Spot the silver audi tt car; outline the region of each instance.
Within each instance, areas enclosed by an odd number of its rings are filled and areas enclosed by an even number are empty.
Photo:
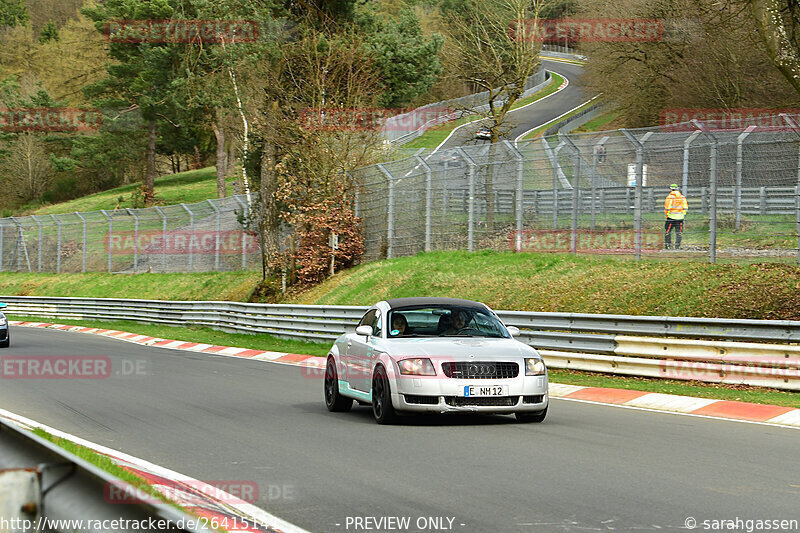
[[[327,358],[324,380],[324,397],[329,411],[349,411],[355,402],[372,406],[374,417],[379,424],[393,423],[399,413],[482,413],[515,414],[518,421],[543,422],[548,406],[548,373],[542,358],[534,348],[513,339],[520,331],[514,327],[506,327],[493,311],[484,304],[468,300],[426,297],[394,299],[378,302],[365,313],[354,332],[341,335],[334,343]]]

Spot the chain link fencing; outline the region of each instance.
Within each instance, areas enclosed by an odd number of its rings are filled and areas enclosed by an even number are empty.
[[[246,195],[236,195],[224,199],[185,204],[137,209],[122,209],[6,218],[0,219],[0,271],[73,273],[78,272],[110,272],[114,273],[230,271],[262,268],[258,234],[246,229],[251,214]]]
[[[449,150],[423,151],[401,160],[360,169],[352,173],[360,184],[357,213],[363,220],[367,260],[415,254],[432,250],[500,250],[627,254],[640,257],[743,260],[752,258],[800,263],[800,133],[788,121],[784,127],[713,131],[696,122],[661,127],[574,134],[559,134],[529,141],[476,144]],[[688,208],[679,249],[674,248],[677,231],[673,231],[673,249],[665,250],[665,200],[674,182],[688,199]]]
[[[800,262],[800,126],[709,131],[700,123],[663,127],[574,134],[557,134],[529,141],[474,144],[447,150],[419,150],[409,157],[352,171],[358,190],[354,205],[365,240],[365,261],[435,250],[497,250],[621,254],[635,257]],[[261,268],[260,240],[248,221],[256,219],[244,195],[192,204],[6,218],[0,219],[0,271],[39,272],[112,272],[116,273],[225,271]],[[678,184],[689,204],[680,249],[664,249],[664,201],[672,183]]]

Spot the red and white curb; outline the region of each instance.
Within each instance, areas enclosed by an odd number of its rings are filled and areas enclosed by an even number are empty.
[[[788,407],[735,401],[710,399],[623,389],[577,386],[550,382],[549,395],[553,398],[611,405],[640,409],[692,415],[713,418],[769,424],[796,428],[800,428],[800,409]],[[324,357],[221,346],[151,337],[122,331],[47,323],[10,321],[11,326],[36,327],[93,334],[114,338],[142,345],[215,354],[290,365],[323,369],[325,365]]]
[[[133,456],[86,440],[0,408],[0,418],[28,430],[40,428],[56,437],[64,439],[90,449],[111,459],[114,463],[146,480],[151,487],[173,502],[200,518],[197,525],[200,530],[204,525],[208,530],[219,529],[231,532],[240,531],[263,533],[308,533],[307,531],[281,519],[246,501],[204,481],[200,481]],[[131,501],[125,498],[143,499],[146,501],[149,495],[136,493],[131,495],[116,496],[113,491],[117,487],[109,487],[104,496],[108,501],[122,505]],[[119,502],[112,501],[119,496]]]

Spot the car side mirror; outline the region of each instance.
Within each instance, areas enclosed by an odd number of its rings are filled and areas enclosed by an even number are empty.
[[[516,337],[520,335],[520,329],[514,326],[507,326],[506,328],[509,333],[512,337]]]
[[[0,303],[0,309],[6,308],[7,306],[8,305],[4,303]]]
[[[358,335],[365,336],[367,337],[372,336],[373,332],[372,326],[366,325],[362,325],[364,326],[358,326],[354,332]]]

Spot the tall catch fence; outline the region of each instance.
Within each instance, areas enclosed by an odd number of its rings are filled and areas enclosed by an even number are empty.
[[[422,151],[405,158],[352,171],[359,188],[355,204],[365,239],[365,260],[410,255],[429,250],[499,250],[622,254],[640,257],[800,262],[800,127],[779,117],[770,128],[710,131],[700,122],[653,128],[549,136],[528,141],[489,143],[481,141],[450,150]],[[259,238],[246,222],[255,218],[244,195],[224,199],[160,207],[0,218],[0,271],[45,272],[192,272],[261,269]],[[664,200],[672,183],[677,183],[689,202],[680,249],[664,250]]]
[[[229,271],[262,268],[258,235],[245,229],[251,213],[245,195],[197,203],[134,209],[123,209],[5,218],[0,219],[0,271],[37,272],[110,272],[117,273]]]
[[[697,122],[662,127],[560,135],[514,143],[505,140],[493,145],[482,141],[455,149],[421,152],[405,159],[359,169],[353,173],[360,185],[357,207],[366,239],[366,260],[407,255],[430,250],[479,249],[630,254],[638,257],[721,259],[760,259],[800,262],[800,130],[790,118],[771,118],[770,126],[728,130],[712,130]],[[674,182],[689,200],[680,249],[664,250],[664,202]]]

